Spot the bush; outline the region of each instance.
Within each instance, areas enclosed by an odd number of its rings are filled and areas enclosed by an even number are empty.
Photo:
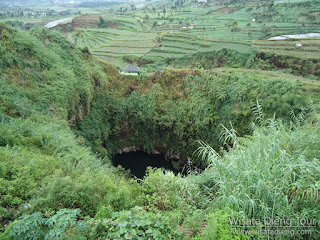
[[[106,219],[98,221],[93,221],[94,227],[92,232],[95,236],[99,236],[110,239],[165,239],[169,239],[173,237],[179,237],[173,231],[170,227],[168,223],[168,219],[159,213],[155,214],[154,213],[143,210],[143,208],[137,206],[132,209],[127,211],[115,212],[111,213],[111,218]]]
[[[88,225],[83,221],[78,219],[80,216],[80,210],[74,210],[62,209],[50,218],[46,218],[40,213],[35,213],[31,215],[26,215],[22,217],[16,222],[12,224],[9,229],[11,229],[9,237],[15,239],[27,240],[44,239],[53,239],[51,240],[60,239],[87,239],[89,231]]]
[[[276,216],[281,219],[294,219],[301,214],[306,218],[311,219],[315,219],[315,212],[319,213],[320,209],[316,204],[319,200],[319,195],[315,189],[319,189],[319,159],[317,159],[319,142],[319,131],[314,131],[314,127],[310,125],[291,131],[280,122],[269,120],[263,123],[263,127],[256,129],[250,139],[243,139],[243,144],[234,145],[232,150],[228,152],[224,152],[224,156],[220,156],[214,150],[206,148],[203,150],[208,152],[208,160],[210,160],[210,166],[206,171],[218,182],[219,190],[216,192],[217,196],[212,202],[212,209],[220,209],[226,207],[233,209],[237,212],[242,212],[249,218],[260,219],[262,223],[265,216]],[[299,145],[294,144],[304,138],[307,132],[310,139],[309,149],[302,152],[296,150]],[[319,237],[319,230],[312,233],[314,238]]]

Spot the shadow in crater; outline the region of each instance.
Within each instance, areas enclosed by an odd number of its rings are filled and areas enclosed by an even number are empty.
[[[132,175],[137,177],[141,179],[145,176],[147,167],[149,166],[151,167],[164,168],[164,169],[173,171],[174,173],[178,173],[178,171],[172,166],[171,162],[167,161],[164,156],[160,155],[150,154],[140,151],[133,151],[135,152],[131,152],[119,154],[115,155],[112,161],[113,165],[117,167],[119,165],[120,165],[127,170],[129,169],[130,170]]]

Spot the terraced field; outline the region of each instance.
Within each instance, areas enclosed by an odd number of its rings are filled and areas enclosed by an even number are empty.
[[[82,48],[88,47],[92,54],[106,61],[111,62],[121,68],[123,68],[127,63],[123,60],[123,56],[141,57],[142,59],[151,60],[154,62],[168,58],[179,58],[187,55],[191,55],[197,52],[211,51],[226,48],[242,52],[249,52],[253,50],[250,43],[246,41],[232,41],[214,40],[210,38],[195,35],[187,33],[173,33],[171,32],[165,33],[161,36],[159,33],[131,31],[112,29],[75,29],[77,30],[67,36],[69,40]]]
[[[80,47],[88,47],[93,55],[112,63],[121,68],[132,62],[136,64],[141,63],[141,60],[147,60],[142,64],[151,63],[158,67],[160,62],[169,58],[178,58],[191,55],[197,52],[204,52],[218,50],[225,48],[244,53],[249,53],[255,50],[259,51],[291,56],[306,59],[319,59],[319,39],[308,39],[293,41],[274,42],[260,39],[267,39],[271,37],[286,34],[295,34],[313,32],[319,32],[320,30],[317,24],[320,7],[313,3],[306,2],[306,10],[301,11],[300,6],[282,4],[280,0],[270,11],[267,6],[259,6],[259,4],[240,4],[224,6],[213,4],[205,8],[186,4],[183,8],[173,9],[167,8],[167,14],[163,14],[163,3],[156,3],[142,9],[124,14],[114,13],[107,13],[102,16],[107,28],[97,29],[99,16],[84,16],[76,19],[74,32],[68,35],[69,39]],[[310,10],[315,18],[314,22],[306,19],[311,16],[303,15]],[[183,23],[193,28],[182,28]],[[272,12],[277,13],[273,17]],[[301,43],[301,47],[295,45]],[[154,5],[157,9],[152,9]]]
[[[97,56],[102,59],[113,63],[121,68],[127,64],[122,60],[123,56],[128,55],[132,55],[137,57],[141,57],[151,51],[151,50],[157,43],[156,39],[157,33],[137,32],[139,31],[133,32],[125,30],[109,29],[78,29],[72,33],[68,35],[69,40],[77,45],[82,48],[87,46],[93,55]]]
[[[313,24],[309,23],[302,23],[283,21],[257,21],[253,22],[254,15],[247,11],[247,8],[242,8],[228,14],[219,14],[215,11],[208,15],[203,16],[197,19],[196,23],[196,27],[189,32],[219,39],[231,39],[235,40],[258,39],[264,38],[263,33],[263,29],[266,28],[266,32],[269,36],[273,36],[287,34],[295,34],[311,32],[317,32],[320,30],[318,25]],[[230,26],[235,19],[237,20],[237,25],[240,31],[232,32]]]
[[[312,38],[308,39],[298,40],[299,39],[294,40],[268,41],[267,40],[263,41],[253,41],[253,46],[255,46],[256,47],[258,51],[265,52],[273,53],[283,55],[291,56],[306,59],[320,59],[320,39],[317,39]],[[301,44],[301,46],[297,46],[297,44]]]
[[[77,17],[73,19],[72,24],[72,29],[75,30],[77,28],[97,28],[97,22],[99,18],[99,16],[97,15],[86,15],[78,17]]]
[[[150,12],[147,13],[150,18],[150,24],[157,20],[158,26],[151,30],[158,31],[169,31],[173,32],[182,31],[189,32],[196,35],[200,35],[213,38],[217,40],[245,40],[266,39],[272,36],[287,34],[295,34],[313,32],[319,32],[320,10],[320,5],[315,2],[307,2],[304,6],[296,5],[292,5],[282,4],[280,0],[270,11],[266,6],[259,6],[256,4],[240,4],[225,6],[219,6],[214,4],[210,4],[206,8],[189,5],[167,13],[167,19],[163,19],[162,9],[158,14]],[[187,24],[187,23],[196,25],[191,29],[182,29],[180,24]],[[236,20],[238,29],[237,31],[231,31],[232,22]],[[144,17],[145,13],[145,12],[134,13],[137,16]]]
[[[226,41],[214,40],[210,38],[203,37],[190,34],[178,33],[166,33],[161,39],[161,46],[152,49],[149,53],[144,56],[144,58],[151,58],[164,59],[169,57],[176,58],[182,57],[186,55],[191,55],[197,52],[203,52],[223,49],[224,48],[235,50],[241,52],[249,52],[253,50],[251,46],[250,42],[242,41]]]

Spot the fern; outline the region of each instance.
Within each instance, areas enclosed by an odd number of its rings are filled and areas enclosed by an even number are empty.
[[[40,240],[44,239],[46,234],[47,230],[45,227],[46,220],[41,213],[35,213],[31,215],[26,215],[19,219],[19,220],[12,228],[12,230],[9,236],[15,238],[13,239],[30,240]]]
[[[45,218],[42,214],[38,212],[31,215],[26,215],[19,219],[13,226],[9,236],[15,239],[24,240],[42,240],[44,239],[49,240],[66,239],[69,237],[73,236],[73,239],[85,239],[84,237],[89,229],[87,224],[83,221],[78,219],[80,216],[80,210],[76,209],[74,210],[64,209],[60,209],[56,214],[49,218]]]

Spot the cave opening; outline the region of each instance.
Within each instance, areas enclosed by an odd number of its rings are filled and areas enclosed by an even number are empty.
[[[173,167],[172,163],[167,160],[166,159],[163,155],[153,154],[149,154],[145,152],[141,151],[134,151],[132,152],[122,153],[116,154],[113,158],[112,162],[115,167],[121,165],[124,169],[129,170],[130,170],[131,174],[136,177],[141,179],[145,176],[147,167],[151,167],[162,168],[168,170],[170,170],[175,173],[179,172]]]

